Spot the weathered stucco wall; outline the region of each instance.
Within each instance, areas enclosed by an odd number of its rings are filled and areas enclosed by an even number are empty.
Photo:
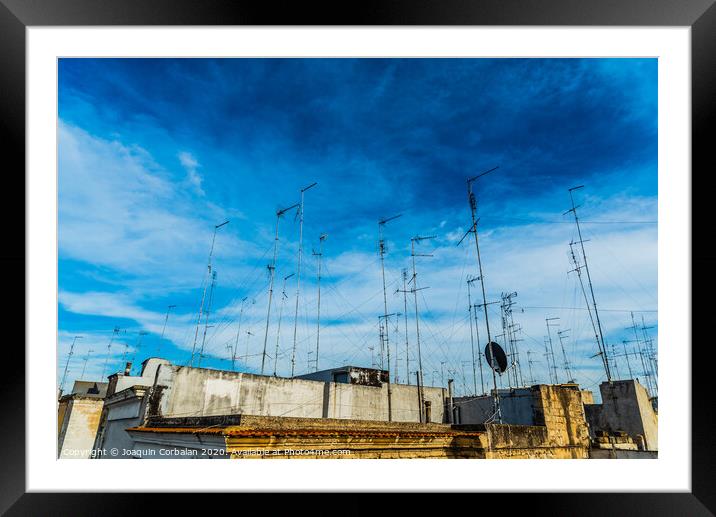
[[[143,424],[145,416],[147,400],[145,396],[147,388],[135,386],[114,394],[107,399],[102,416],[102,421],[95,445],[98,450],[105,450],[107,454],[99,457],[103,459],[120,459],[133,456],[124,452],[134,448],[134,440],[126,431],[126,429]],[[119,451],[115,454],[110,453],[111,448]]]
[[[230,414],[368,420],[388,420],[388,387],[384,384],[379,387],[255,375],[244,373],[166,365],[162,365],[157,374],[157,396],[151,407],[152,414],[168,417],[224,415]],[[418,392],[415,386],[392,384],[391,389],[392,420],[419,423]],[[444,410],[445,390],[441,388],[424,388],[425,399],[431,402],[431,421],[441,422],[445,419]]]
[[[610,383],[605,382],[600,385],[602,404],[587,405],[585,409],[589,424],[592,437],[601,431],[609,433],[625,432],[638,442],[642,436],[647,450],[654,451],[658,450],[658,416],[649,400],[647,390],[635,380],[621,380]]]
[[[556,385],[535,385],[531,387],[500,391],[500,404],[503,424],[526,426],[546,426],[547,439],[554,447],[565,446],[587,447],[589,443],[589,434],[580,390],[575,387]],[[455,400],[460,408],[460,424],[482,424],[493,414],[493,398],[489,396],[476,398],[464,397]]]
[[[61,420],[58,441],[58,455],[59,459],[70,458],[80,458],[85,459],[91,456],[103,408],[103,400],[75,395],[71,395],[60,401],[59,411]]]
[[[300,458],[319,459],[412,458],[587,458],[588,446],[554,446],[544,426],[514,426],[491,424],[484,426],[471,426],[368,421],[337,419],[315,419],[249,416],[241,416],[238,424],[211,428],[208,422],[193,422],[180,419],[156,420],[151,427],[137,428],[129,431],[143,457],[206,457],[207,450],[215,458],[253,459]]]

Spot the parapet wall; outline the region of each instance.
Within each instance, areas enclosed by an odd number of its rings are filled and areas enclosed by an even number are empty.
[[[385,383],[380,387],[255,375],[244,373],[166,365],[161,365],[157,373],[156,384],[150,408],[150,415],[168,417],[202,416],[236,414],[287,417],[350,419],[359,420],[388,420],[388,388]],[[419,422],[419,412],[417,386],[391,384],[391,406],[392,420],[399,422]],[[425,400],[431,401],[431,422],[441,422],[445,420],[444,403],[446,395],[446,389],[425,387]]]
[[[658,451],[658,416],[650,402],[646,388],[634,380],[621,380],[610,383],[605,382],[600,385],[600,390],[602,397],[602,404],[585,405],[585,410],[589,425],[592,438],[596,438],[599,433],[613,434],[623,432],[627,434],[637,443],[643,442],[647,451]]]
[[[531,387],[500,391],[500,404],[503,424],[523,426],[545,426],[546,439],[555,447],[589,447],[589,433],[582,401],[582,392],[574,385],[535,385]],[[493,412],[493,400],[491,396],[470,398],[466,397],[455,399],[460,408],[461,424],[482,424],[491,417]]]

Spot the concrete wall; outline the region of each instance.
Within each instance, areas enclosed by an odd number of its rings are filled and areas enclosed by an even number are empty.
[[[639,436],[643,437],[647,450],[658,451],[658,417],[649,399],[646,388],[634,380],[621,380],[610,383],[606,382],[599,385],[603,404],[586,405],[585,410],[590,427],[591,436],[595,437],[597,433],[602,432],[613,433],[624,432],[639,442]]]
[[[166,365],[161,365],[157,375],[155,400],[151,405],[152,414],[169,417],[223,415],[234,414],[367,420],[388,420],[387,384],[380,387],[255,375],[244,373]],[[419,422],[418,394],[415,386],[392,384],[391,389],[392,397],[392,417],[394,421]],[[446,390],[442,388],[424,388],[425,398],[431,402],[432,422],[443,422],[445,418],[444,405]]]
[[[102,421],[95,444],[95,448],[105,452],[98,458],[105,459],[117,459],[133,457],[131,453],[126,452],[134,449],[134,440],[126,431],[126,429],[141,425],[145,420],[148,388],[135,386],[114,394],[106,399],[105,406],[102,416]],[[116,455],[109,452],[113,449],[117,449]]]
[[[515,425],[535,425],[533,410],[533,396],[530,388],[519,388],[512,390],[500,390],[500,405],[503,422]],[[486,422],[494,413],[494,400],[491,395],[478,397],[454,397],[454,402],[457,407],[461,424],[480,424]]]
[[[138,385],[143,386],[153,386],[156,374],[160,365],[171,365],[169,361],[159,358],[148,358],[142,364],[142,369],[139,376],[135,376],[125,375],[121,373],[117,373],[109,376],[109,381],[107,391],[107,396]]]
[[[503,424],[514,426],[545,426],[549,441],[555,446],[566,446],[589,447],[589,433],[582,400],[582,394],[576,386],[544,385],[535,385],[528,388],[521,388],[510,390],[500,390],[500,404]],[[491,395],[486,397],[461,397],[454,399],[460,409],[460,424],[483,424],[493,413],[493,400]]]
[[[59,428],[58,439],[58,458],[79,458],[86,459],[91,457],[92,452],[99,425],[103,407],[103,400],[95,397],[87,397],[76,395],[70,395],[60,400],[58,411]]]

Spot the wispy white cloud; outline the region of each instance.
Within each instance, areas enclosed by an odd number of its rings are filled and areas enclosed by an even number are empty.
[[[186,181],[194,190],[199,196],[205,196],[205,192],[202,188],[203,177],[197,172],[200,165],[196,158],[190,152],[183,151],[178,154],[179,161],[186,171]]]

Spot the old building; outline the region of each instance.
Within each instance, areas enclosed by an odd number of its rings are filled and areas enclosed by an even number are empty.
[[[648,425],[650,404],[642,387],[633,381],[618,381],[600,386],[603,404],[593,404],[592,394],[575,384],[543,385],[499,390],[502,423],[494,419],[492,396],[451,398],[447,388],[423,387],[424,409],[421,423],[418,386],[393,384],[388,387],[386,371],[349,366],[287,378],[175,365],[158,357],[145,360],[139,375],[130,376],[130,370],[110,376],[95,442],[95,456],[109,458],[277,458],[285,457],[340,458],[532,458],[647,457],[643,453],[656,444],[656,418]]]
[[[529,426],[540,430],[544,435],[544,441],[554,447],[573,451],[573,457],[586,457],[590,441],[583,403],[583,393],[576,384],[563,384],[559,385],[536,385],[529,387],[498,390],[502,422],[511,426]],[[456,421],[462,424],[482,424],[494,420],[494,401],[492,396],[460,397],[453,399],[456,410]]]
[[[283,378],[228,371],[172,365],[164,359],[150,358],[144,362],[140,376],[116,375],[111,376],[100,429],[96,444],[98,450],[133,450],[134,437],[125,430],[139,426],[150,419],[244,415],[368,421],[421,422],[418,390],[416,386],[393,384],[388,387],[383,371],[363,368],[350,367],[313,373],[299,378]],[[430,407],[429,418],[431,422],[445,422],[447,417],[444,408],[447,394],[445,388],[423,387],[425,405]],[[311,380],[313,377],[334,380]]]
[[[233,417],[169,418],[152,418],[144,425],[126,430],[135,442],[131,453],[138,458],[289,459],[303,458],[338,459],[352,459],[473,458],[479,459],[584,458],[588,457],[588,441],[579,446],[556,446],[544,426],[514,426],[501,424],[464,425],[437,423],[416,423],[335,419],[324,419],[238,415]]]
[[[614,451],[608,457],[635,457],[635,453],[627,453],[622,451],[658,451],[658,415],[646,389],[636,380],[617,380],[600,384],[602,404],[585,404],[585,411],[594,448],[604,451]],[[607,453],[594,452],[601,457],[606,457]],[[646,457],[656,457],[652,454]]]
[[[88,381],[75,381],[72,392],[60,398],[58,402],[58,458],[90,458],[103,407],[103,398],[107,390],[107,383]]]

